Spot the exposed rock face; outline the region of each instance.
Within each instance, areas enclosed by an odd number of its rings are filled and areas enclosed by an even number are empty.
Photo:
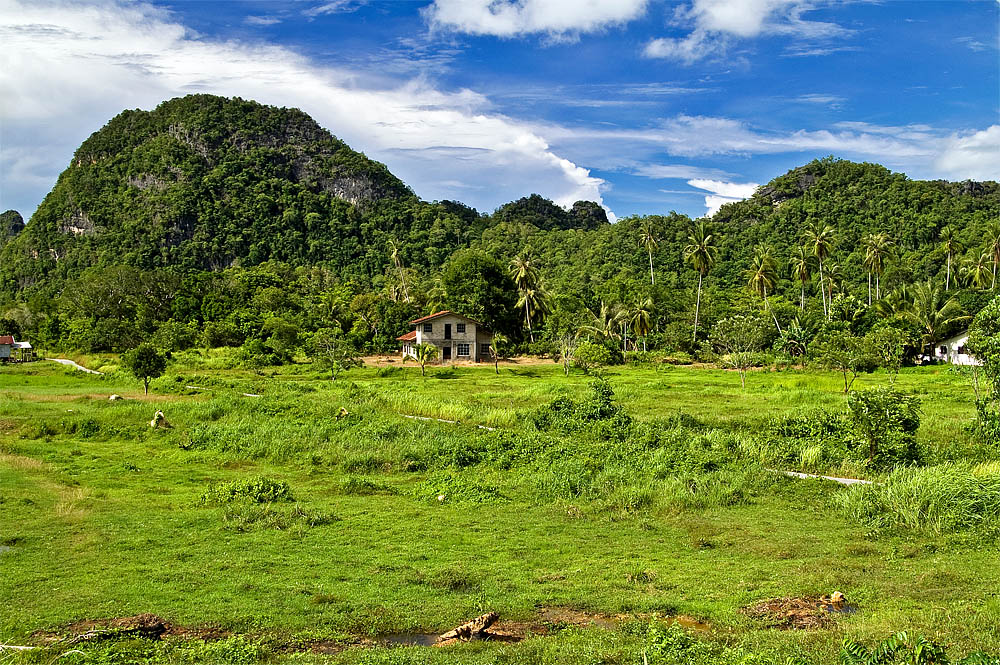
[[[0,214],[0,245],[8,238],[12,238],[21,232],[25,226],[22,216],[16,210],[8,210]]]
[[[88,236],[96,234],[96,228],[94,223],[87,214],[80,210],[74,212],[65,220],[60,225],[60,231],[64,233],[71,234],[77,236]]]

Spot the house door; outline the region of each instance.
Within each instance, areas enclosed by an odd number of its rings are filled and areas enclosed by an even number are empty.
[[[447,341],[448,340],[452,339],[452,324],[446,322],[445,327],[445,333],[444,337]]]
[[[444,346],[442,349],[442,359],[446,361],[451,360],[452,352],[452,348],[449,346]]]

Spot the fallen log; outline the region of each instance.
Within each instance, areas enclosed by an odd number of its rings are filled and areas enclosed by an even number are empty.
[[[468,641],[478,636],[485,631],[499,619],[499,614],[495,612],[490,612],[457,627],[439,636],[438,641],[444,641],[458,639]]]

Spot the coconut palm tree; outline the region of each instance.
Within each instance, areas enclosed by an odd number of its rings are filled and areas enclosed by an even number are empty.
[[[827,315],[828,317],[832,316],[832,308],[833,292],[838,289],[843,280],[843,274],[839,265],[835,263],[828,263],[826,266],[826,273],[821,284],[823,289],[825,289],[828,308]]]
[[[580,332],[591,334],[603,341],[613,341],[619,339],[621,336],[618,330],[621,318],[621,311],[619,307],[615,306],[609,306],[602,300],[599,309],[596,313],[592,310],[587,310],[590,317],[590,322],[580,328]]]
[[[642,223],[639,243],[646,249],[649,260],[649,266],[651,285],[655,285],[655,279],[653,269],[652,255],[658,246],[658,239],[651,223],[647,220]]]
[[[699,274],[693,337],[693,341],[697,339],[697,333],[700,311],[701,294],[704,276],[710,271],[717,261],[718,255],[718,249],[713,243],[713,235],[709,233],[703,221],[693,227],[688,237],[689,244],[684,248],[683,253],[685,260],[689,262]]]
[[[913,309],[913,296],[911,288],[904,285],[888,293],[886,297],[876,302],[873,308],[878,315],[883,318],[904,318],[907,312]]]
[[[423,343],[413,347],[413,356],[420,366],[422,376],[425,376],[425,366],[437,358],[438,350],[433,344]]]
[[[389,240],[388,243],[391,249],[391,256],[392,260],[400,274],[400,278],[406,302],[410,303],[410,298],[408,294],[408,290],[406,285],[402,263],[400,257],[397,245],[393,240]]]
[[[442,281],[440,278],[436,278],[434,284],[427,292],[427,308],[429,314],[433,314],[443,309],[447,300],[447,293]]]
[[[948,328],[972,318],[962,314],[962,308],[955,296],[946,297],[946,293],[929,279],[927,282],[918,284],[914,290],[912,308],[903,315],[921,328],[921,340],[923,347],[933,348],[940,339],[942,339]]]
[[[947,261],[946,284],[945,291],[950,290],[951,267],[954,256],[963,248],[955,233],[955,229],[950,225],[947,225],[941,229],[940,237],[942,246],[946,252]]]
[[[891,250],[893,243],[887,233],[867,234],[863,240],[865,250],[864,265],[868,273],[868,306],[872,305],[871,288],[872,277],[874,273],[876,280],[876,300],[880,299],[880,277],[884,270],[884,262]]]
[[[526,325],[529,333],[530,342],[534,342],[531,322],[532,318],[532,304],[538,300],[538,294],[541,290],[539,272],[530,254],[530,248],[523,253],[515,257],[510,263],[510,272],[520,295],[518,306],[524,308]]]
[[[832,226],[816,222],[812,228],[806,230],[805,235],[806,242],[813,254],[818,260],[820,275],[819,274],[820,284],[824,284],[824,270],[825,260],[831,255],[836,242],[836,232]],[[823,287],[820,289],[823,302],[824,313],[829,319],[829,310]]]
[[[502,334],[498,332],[493,335],[489,348],[489,352],[495,364],[495,372],[498,376],[499,372],[498,366],[499,359],[505,355],[505,346],[509,340]]]
[[[538,320],[547,315],[551,312],[550,304],[551,300],[547,291],[540,286],[521,291],[517,306],[524,308],[526,326],[529,333],[529,338],[532,343],[534,342],[533,336],[532,323],[533,320]]]
[[[766,310],[772,315],[779,335],[782,332],[776,316],[769,306],[768,294],[775,290],[778,280],[778,265],[773,256],[771,248],[765,244],[758,244],[755,250],[750,269],[746,271],[747,287],[751,292],[762,297],[764,301]]]
[[[987,229],[985,237],[987,246],[986,247],[987,252],[991,255],[993,266],[992,273],[991,290],[996,289],[997,266],[1000,261],[1000,222],[993,222]]]
[[[651,321],[654,304],[651,298],[646,298],[637,304],[631,312],[630,321],[633,327],[633,330],[637,338],[642,338],[643,342],[643,352],[647,352],[646,340],[651,328]]]
[[[812,275],[813,263],[815,257],[811,254],[808,248],[804,246],[798,246],[791,262],[791,275],[793,279],[797,279],[800,283],[800,310],[804,311],[805,303],[805,286],[810,280]]]
[[[983,249],[976,258],[968,260],[960,270],[960,274],[964,276],[966,283],[979,289],[984,289],[990,281],[992,258],[989,249]]]

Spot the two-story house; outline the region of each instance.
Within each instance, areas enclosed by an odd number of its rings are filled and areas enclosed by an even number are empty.
[[[480,323],[468,317],[445,310],[411,321],[412,331],[396,339],[402,343],[402,356],[415,357],[415,347],[421,344],[431,344],[438,349],[438,360],[443,363],[455,361],[481,361],[490,360],[489,347],[492,341],[492,333]]]

